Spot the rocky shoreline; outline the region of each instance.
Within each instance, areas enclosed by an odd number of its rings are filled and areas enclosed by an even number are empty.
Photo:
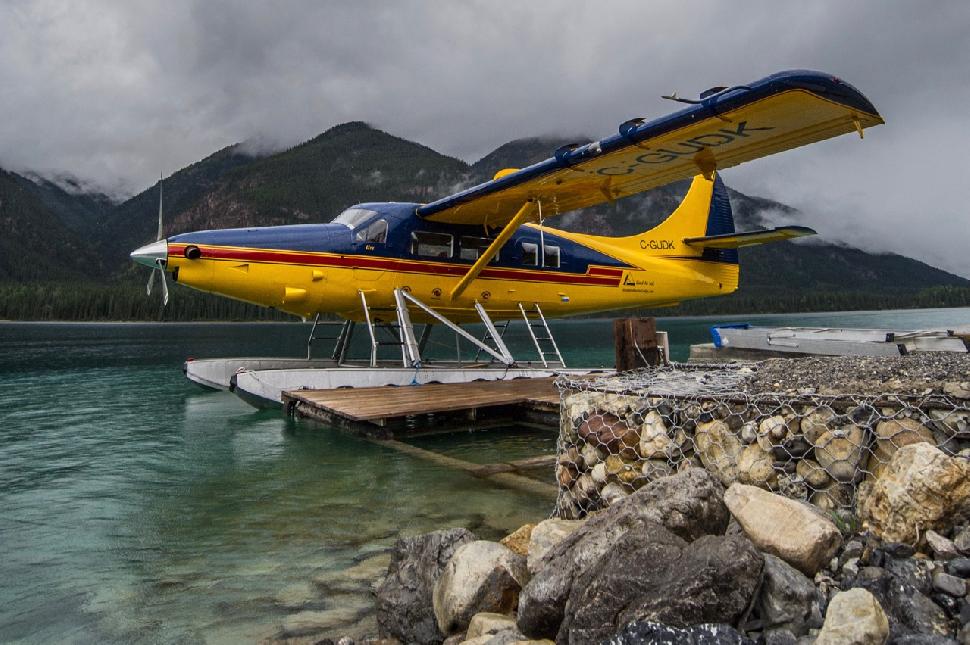
[[[887,468],[885,496],[921,506],[932,502],[942,484],[952,505],[928,525],[912,524],[908,533],[892,522],[867,521],[860,532],[844,531],[815,506],[738,482],[726,488],[708,470],[692,468],[655,480],[611,506],[582,520],[551,519],[523,527],[498,543],[479,540],[465,529],[443,530],[397,542],[387,576],[377,591],[378,622],[383,642],[494,645],[531,642],[632,644],[665,642],[802,644],[857,643],[970,643],[970,604],[966,596],[970,564],[970,465],[925,443],[900,448]],[[944,470],[928,472],[924,465],[933,464]]]

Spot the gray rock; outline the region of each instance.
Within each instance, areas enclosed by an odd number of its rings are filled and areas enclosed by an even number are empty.
[[[938,635],[917,634],[910,634],[891,639],[891,645],[959,645],[958,642],[951,638]]]
[[[646,620],[677,627],[685,627],[700,623],[736,623],[748,608],[761,580],[762,556],[747,538],[706,535],[688,544],[658,524],[650,523],[641,530],[631,531],[596,563],[577,578],[571,590],[556,642],[574,644],[598,642],[609,637],[617,626],[636,620]]]
[[[379,633],[382,638],[396,638],[402,642],[419,644],[441,643],[445,636],[439,631],[433,609],[432,594],[434,586],[448,562],[457,548],[476,539],[474,534],[462,528],[434,532],[414,537],[399,539],[393,549],[387,576],[377,592],[377,618]]]
[[[936,560],[947,560],[960,556],[956,546],[952,541],[932,530],[928,530],[925,535],[925,539],[932,550]]]
[[[764,636],[764,641],[765,645],[797,645],[798,641],[797,637],[791,632],[785,629],[779,629],[775,630],[765,631]]]
[[[953,559],[946,563],[946,569],[947,573],[963,578],[967,578],[970,577],[970,558],[962,557]]]
[[[483,612],[512,614],[517,604],[519,592],[528,579],[525,557],[515,553],[501,544],[487,541],[474,541],[462,545],[456,549],[435,584],[432,595],[434,611],[441,633],[450,634],[468,629],[472,617]]]
[[[677,628],[650,621],[635,621],[628,624],[619,632],[607,640],[603,641],[604,645],[650,645],[654,644],[713,645],[754,645],[755,641],[747,638],[730,626],[722,624],[699,624],[684,628]]]
[[[820,600],[814,584],[800,572],[776,556],[765,554],[764,559],[764,580],[757,601],[757,605],[765,630],[789,630],[795,638],[805,634],[811,626],[821,626]]]
[[[958,550],[964,555],[970,556],[970,527],[965,527],[957,532],[956,533],[953,542]]]
[[[932,561],[919,558],[886,558],[884,566],[892,575],[906,583],[911,585],[924,595],[930,594],[933,588],[933,566]]]
[[[553,637],[558,631],[573,581],[626,537],[629,531],[642,528],[650,523],[660,523],[681,539],[692,540],[703,534],[723,534],[730,517],[723,502],[723,488],[711,474],[701,468],[689,468],[671,476],[658,479],[588,520],[584,526],[567,536],[544,555],[540,568],[520,594],[518,613],[518,626],[523,633],[537,637]]]
[[[915,587],[884,569],[873,567],[864,567],[851,585],[870,591],[877,599],[889,619],[890,635],[894,638],[909,634],[934,634],[947,637],[951,632],[951,624],[943,610],[929,598],[918,591]]]
[[[933,576],[933,587],[938,590],[948,595],[958,598],[962,598],[966,593],[966,582],[961,578],[942,572],[936,572]]]

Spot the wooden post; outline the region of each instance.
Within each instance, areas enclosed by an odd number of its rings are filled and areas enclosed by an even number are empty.
[[[614,331],[616,362],[616,371],[622,372],[661,364],[662,358],[658,347],[655,318],[630,318],[614,320]]]

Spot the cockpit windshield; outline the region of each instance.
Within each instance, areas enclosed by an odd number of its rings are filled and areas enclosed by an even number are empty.
[[[376,211],[360,208],[350,208],[345,210],[332,220],[332,223],[345,225],[352,230],[356,229],[358,226],[371,219],[378,214]]]

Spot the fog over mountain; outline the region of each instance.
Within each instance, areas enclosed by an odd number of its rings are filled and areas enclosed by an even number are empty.
[[[360,119],[470,163],[507,141],[529,136],[606,135],[631,116],[658,116],[678,107],[658,97],[674,90],[687,97],[714,85],[744,83],[784,68],[828,70],[860,88],[880,110],[888,123],[867,132],[865,142],[848,136],[726,171],[727,182],[744,193],[762,195],[799,208],[801,224],[868,250],[899,252],[970,277],[970,216],[963,194],[963,152],[970,142],[965,106],[970,98],[970,4],[957,0],[927,4],[879,1],[757,2],[742,5],[694,1],[581,3],[540,0],[528,3],[448,2],[289,2],[282,5],[208,0],[72,3],[48,0],[28,3],[0,3],[0,168],[36,173],[120,198],[140,192],[158,178],[237,141],[248,141],[243,153],[259,156],[304,141],[338,123]]]

